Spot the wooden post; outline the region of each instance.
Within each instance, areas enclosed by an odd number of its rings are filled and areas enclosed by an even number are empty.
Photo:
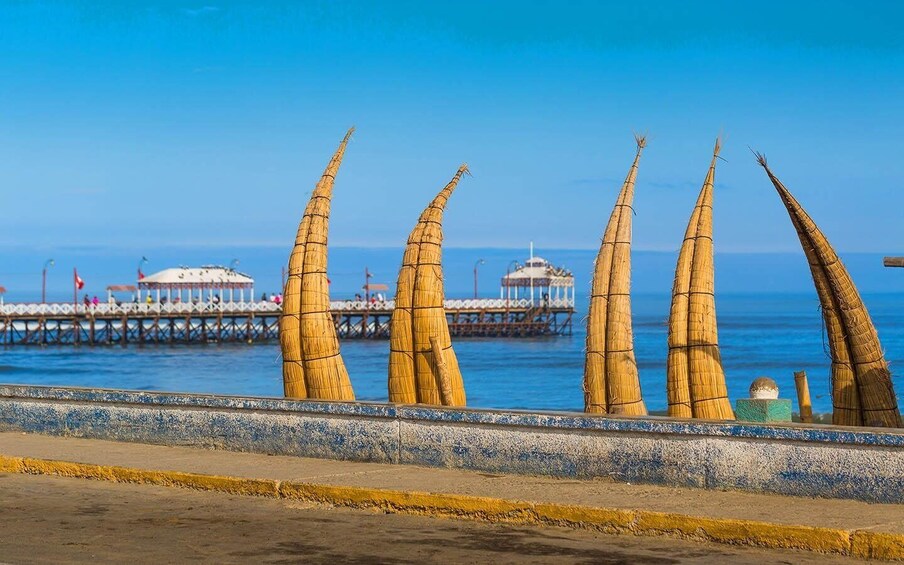
[[[799,410],[801,422],[806,423],[813,423],[813,416],[807,378],[805,371],[794,372],[795,383],[797,391]]]

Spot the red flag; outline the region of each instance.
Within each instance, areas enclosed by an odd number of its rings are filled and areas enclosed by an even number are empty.
[[[143,272],[139,269],[138,272],[138,280],[141,280],[145,278],[145,276]]]
[[[74,283],[77,289],[77,290],[81,290],[85,285],[85,283],[83,279],[78,276],[77,270],[74,270]]]

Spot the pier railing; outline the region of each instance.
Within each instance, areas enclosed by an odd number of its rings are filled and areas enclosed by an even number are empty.
[[[227,314],[246,314],[250,313],[271,314],[280,313],[281,305],[268,301],[254,301],[252,302],[214,302],[122,303],[102,303],[94,305],[63,303],[9,303],[0,305],[0,315],[14,317],[48,316],[52,317],[79,316],[89,315],[102,317],[164,315],[184,315],[189,316]],[[525,299],[512,300],[500,299],[451,299],[444,302],[446,310],[487,310],[520,309],[535,307],[546,307],[559,309],[574,308],[573,300],[565,299],[541,301]],[[331,301],[331,309],[336,312],[345,311],[390,311],[394,309],[394,300],[371,302],[360,300]]]
[[[154,315],[178,315],[183,314],[187,316],[223,313],[278,313],[281,307],[273,302],[239,302],[211,303],[207,302],[191,303],[106,303],[86,306],[82,304],[60,303],[36,304],[6,304],[0,307],[0,313],[7,316],[61,316],[82,315],[105,316]]]

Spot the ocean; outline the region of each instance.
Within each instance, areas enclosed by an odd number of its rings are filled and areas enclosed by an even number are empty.
[[[808,373],[814,412],[831,412],[829,361],[821,316],[803,255],[717,255],[717,308],[720,344],[731,399],[745,398],[751,380],[765,375],[777,380],[782,397],[796,399],[792,372],[804,370]],[[10,347],[0,350],[0,382],[281,397],[281,369],[278,343],[185,346],[69,347]],[[469,406],[484,408],[581,411],[583,355],[592,250],[537,250],[554,264],[564,265],[574,270],[578,289],[573,336],[523,339],[455,339],[454,344],[464,377]],[[666,337],[674,254],[635,252],[632,301],[636,352],[644,398],[651,411],[666,409],[665,383]],[[904,272],[881,267],[881,256],[858,255],[846,261],[863,294],[894,373],[904,362],[904,292],[897,291],[904,283]],[[448,249],[445,254],[447,297],[469,297],[473,291],[473,269],[478,258],[486,260],[478,272],[480,296],[498,296],[498,281],[511,260],[525,260],[526,251],[490,249]],[[236,255],[256,279],[259,293],[279,290],[280,262],[286,250],[269,248],[253,250],[155,250],[146,273],[178,264],[227,263]],[[402,250],[341,248],[331,254],[332,293],[336,300],[360,292],[365,265],[376,274],[374,282],[393,282]],[[358,400],[386,401],[388,341],[342,341],[341,348]],[[79,274],[89,282],[87,292],[101,294],[105,284],[127,282],[136,265],[126,250],[57,252],[56,279],[63,277],[69,264],[79,265]],[[40,285],[40,260],[37,275],[14,271],[22,266],[24,251],[0,251],[0,285],[9,282],[6,300],[37,300],[35,278]],[[65,285],[48,277],[48,300],[66,300]],[[893,382],[900,397],[904,392],[904,379],[896,375]]]

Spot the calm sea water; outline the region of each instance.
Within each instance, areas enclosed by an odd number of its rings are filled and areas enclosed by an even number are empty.
[[[10,348],[0,351],[0,382],[266,396],[281,396],[279,344],[263,345],[225,345],[88,348]],[[723,294],[718,295],[719,334],[731,399],[746,397],[749,384],[756,376],[769,375],[777,381],[784,397],[795,398],[792,372],[804,369],[808,373],[815,412],[831,411],[829,362],[815,293],[775,294]],[[573,336],[529,339],[458,339],[454,343],[465,381],[470,407],[554,410],[582,410],[581,390],[586,302],[580,301]],[[665,386],[666,330],[669,300],[667,294],[635,294],[633,298],[635,345],[644,396],[651,411],[666,409]],[[341,348],[359,400],[386,401],[387,341],[344,341]],[[893,371],[904,364],[904,294],[864,294]],[[900,398],[904,393],[904,378],[893,377]]]

